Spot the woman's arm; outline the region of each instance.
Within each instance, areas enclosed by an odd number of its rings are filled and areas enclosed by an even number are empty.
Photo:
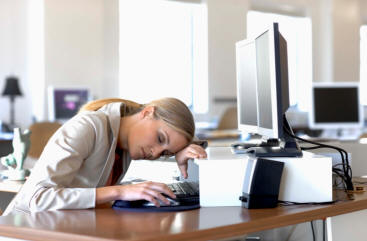
[[[15,200],[15,207],[22,210],[30,210],[34,211],[64,209],[77,209],[94,207],[95,203],[95,188],[87,185],[83,188],[70,187],[70,185],[78,174],[80,169],[83,164],[85,159],[89,157],[95,146],[96,137],[94,125],[101,121],[94,116],[83,115],[74,118],[59,129],[51,138],[32,171],[30,176]],[[100,175],[96,172],[96,176]]]
[[[144,183],[125,185],[111,186],[101,187],[96,189],[96,205],[102,204],[108,202],[116,200],[125,200],[127,201],[140,200],[144,199],[153,203],[157,206],[159,206],[158,198],[165,203],[168,204],[170,203],[168,199],[161,194],[165,194],[172,198],[176,198],[174,194],[167,185],[163,183],[151,182],[142,182]]]
[[[158,198],[169,205],[169,201],[161,194],[163,193],[175,199],[175,196],[166,184],[153,182],[143,182],[143,183],[127,185],[113,186],[101,187],[96,189],[96,205],[99,205],[108,202],[116,200],[124,200],[128,201],[144,199],[154,203],[157,206],[159,206]],[[206,158],[207,156],[205,149],[201,146],[196,144],[190,144],[182,150],[176,153],[176,159],[180,170],[184,177],[187,178],[187,160],[195,158]]]
[[[184,178],[186,178],[188,177],[187,170],[187,163],[189,159],[200,158],[206,158],[207,156],[207,154],[204,148],[203,147],[196,144],[190,144],[182,150],[176,153],[175,157],[176,157],[177,164]]]

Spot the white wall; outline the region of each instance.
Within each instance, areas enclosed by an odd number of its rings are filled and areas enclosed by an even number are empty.
[[[112,0],[107,1],[101,0],[47,0],[45,3],[45,80],[46,86],[86,86],[90,88],[94,97],[98,98],[116,96],[118,87],[118,0]]]
[[[2,93],[5,83],[6,76],[13,74],[19,77],[20,81],[19,83],[23,96],[15,99],[15,122],[23,126],[29,124],[31,121],[31,103],[29,87],[30,81],[27,77],[26,63],[27,55],[27,4],[21,0],[1,0],[0,3],[0,93]],[[7,97],[0,96],[0,120],[6,122],[10,122],[9,107],[9,98]]]
[[[236,84],[235,61],[235,42],[244,39],[246,35],[246,13],[249,5],[248,1],[238,0],[206,0],[208,12],[208,68],[209,98],[209,111],[211,115],[219,115],[229,103],[215,103],[215,98],[232,98],[236,96]]]
[[[234,103],[214,102],[216,98],[225,98],[234,99],[236,95],[235,66],[235,42],[246,37],[246,12],[252,9],[306,16],[312,17],[313,41],[313,81],[354,81],[359,80],[359,28],[361,23],[367,23],[367,3],[363,0],[205,0],[201,0],[207,4],[208,14],[208,55],[210,116],[219,116],[227,106]],[[85,85],[89,86],[97,98],[118,96],[118,0],[37,0],[44,2],[44,40],[45,44],[44,55],[44,86],[55,85],[59,86],[70,85],[80,86]],[[22,90],[26,96],[16,99],[16,121],[23,126],[27,126],[31,121],[32,113],[42,108],[42,104],[35,104],[30,108],[32,104],[31,94],[37,96],[38,93],[29,93],[30,89],[37,81],[26,73],[29,66],[27,62],[29,50],[27,44],[27,10],[29,1],[15,0],[1,0],[0,5],[0,30],[2,34],[0,40],[0,89],[3,88],[5,76],[12,73],[17,74],[21,79]],[[0,97],[0,119],[5,121],[9,119],[8,99]],[[40,88],[40,93],[45,94],[45,88]],[[41,97],[42,102],[46,103],[45,97]],[[46,118],[44,113],[39,118]],[[43,112],[47,113],[46,105]]]
[[[22,128],[31,125],[32,117],[35,113],[38,120],[43,120],[47,118],[47,108],[46,91],[48,86],[89,86],[95,98],[118,96],[118,0],[80,0],[76,1],[70,0],[36,0],[43,4],[44,16],[44,26],[37,26],[38,29],[44,29],[44,48],[38,52],[31,51],[35,46],[34,41],[30,46],[28,41],[33,33],[36,23],[29,24],[29,16],[34,15],[31,1],[15,0],[1,0],[0,5],[0,30],[2,34],[0,40],[0,90],[2,91],[5,77],[10,74],[14,74],[20,77],[22,89],[24,96],[16,99],[16,121]],[[0,121],[9,122],[9,106],[7,98],[0,98]],[[31,73],[34,69],[34,59],[43,59],[33,55],[43,55],[44,66],[38,70],[45,72],[38,75]],[[37,90],[37,93],[31,92],[32,87]],[[44,111],[39,111],[40,107]]]
[[[235,42],[245,37],[246,29],[246,15],[247,10],[267,11],[284,14],[310,17],[312,21],[313,61],[313,81],[319,82],[342,81],[359,81],[359,70],[360,66],[359,47],[359,29],[362,22],[367,23],[367,10],[362,10],[367,8],[365,1],[361,0],[313,0],[309,1],[305,0],[237,0],[224,1],[218,0],[206,0],[208,7],[208,11],[209,65],[210,115],[216,115],[222,113],[227,106],[234,104],[230,103],[215,103],[214,99],[218,97],[236,97],[235,85],[234,48],[231,48]]]
[[[333,50],[334,57],[333,60],[333,81],[360,81],[360,28],[362,20],[361,16],[359,14],[360,0],[333,0],[333,14],[332,12],[333,20]]]

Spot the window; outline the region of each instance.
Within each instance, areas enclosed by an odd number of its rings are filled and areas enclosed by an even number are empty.
[[[309,101],[308,97],[310,93],[306,95],[304,94],[305,90],[309,90],[312,82],[312,43],[311,22],[310,18],[304,17],[298,17],[276,14],[253,11],[249,11],[247,15],[247,35],[248,37],[257,35],[271,23],[274,22],[279,22],[279,30],[287,42],[288,52],[288,63],[289,83],[290,105],[297,105],[300,110],[307,110]]]
[[[133,100],[142,103],[146,103],[154,99],[168,96],[178,98],[185,102],[196,113],[207,113],[208,107],[207,48],[206,19],[203,5],[162,0],[120,0],[120,64],[119,68],[120,82],[120,97]]]
[[[362,93],[366,93],[367,89],[367,25],[365,25],[360,28],[360,92]],[[360,94],[360,99],[361,97],[361,102],[363,105],[367,105],[367,95]]]

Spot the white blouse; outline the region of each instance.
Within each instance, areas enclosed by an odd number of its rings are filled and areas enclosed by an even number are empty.
[[[31,174],[13,201],[14,209],[20,211],[33,211],[67,209],[83,209],[95,207],[96,187],[101,187],[105,185],[107,181],[115,160],[115,153],[121,117],[121,110],[124,110],[124,104],[120,103],[112,103],[104,106],[97,111],[88,111],[80,113],[71,119],[58,129],[56,133],[51,137],[39,159],[33,169]],[[123,166],[123,173],[119,179],[120,181],[130,165],[131,159],[128,153],[124,152],[122,156]],[[13,207],[9,207],[4,214],[9,213]]]

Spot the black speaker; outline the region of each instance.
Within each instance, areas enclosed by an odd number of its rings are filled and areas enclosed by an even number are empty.
[[[278,200],[279,190],[281,178],[283,170],[284,164],[283,162],[275,161],[262,158],[258,158],[254,159],[249,159],[248,162],[246,172],[244,179],[243,190],[242,196],[239,198],[242,202],[242,206],[249,209],[256,208],[272,208],[277,206]]]

